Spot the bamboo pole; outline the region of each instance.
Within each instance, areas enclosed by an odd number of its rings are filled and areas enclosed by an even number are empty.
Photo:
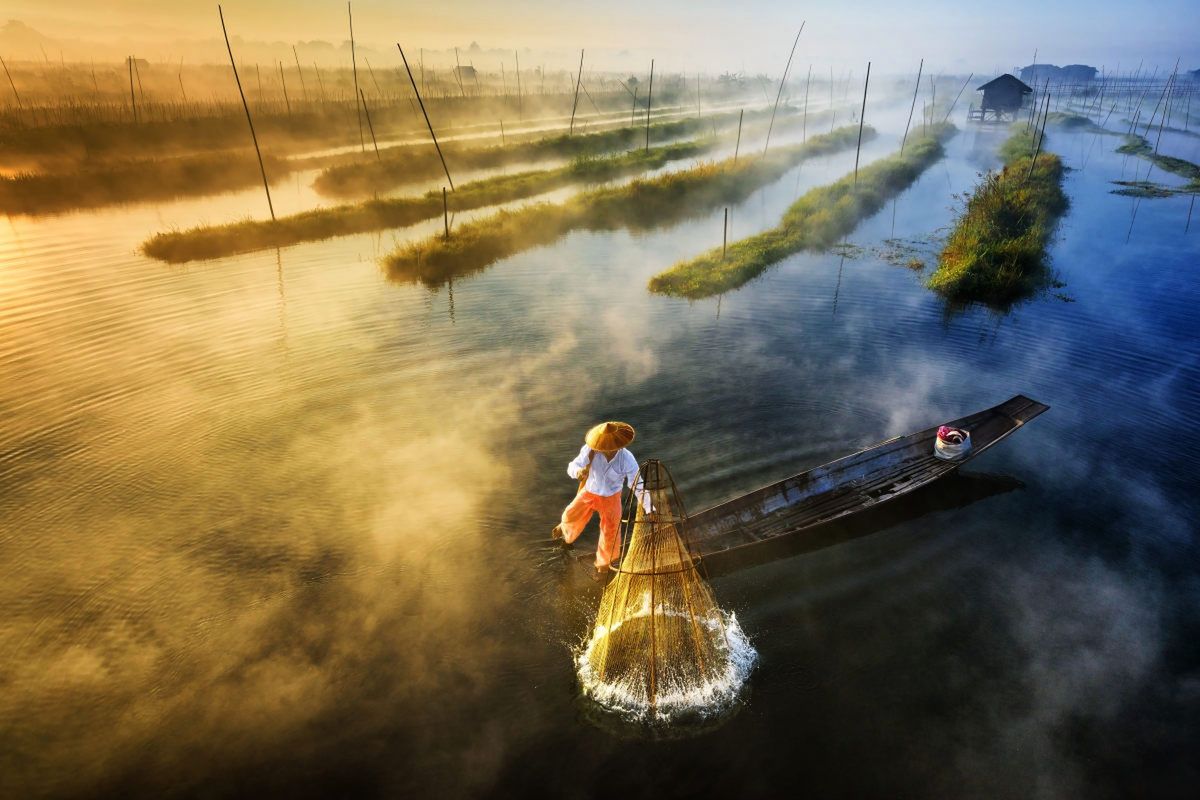
[[[973,73],[970,73],[968,77],[959,91],[947,112],[943,120],[943,123],[947,122],[961,95],[973,77]]]
[[[569,130],[569,135],[573,135],[573,127],[578,103],[578,99],[581,82],[582,70],[584,55],[584,50],[581,48],[581,54],[579,68],[575,90]]]
[[[290,100],[287,93],[285,79],[281,61],[277,61],[277,65],[280,73],[282,90],[285,101],[286,110],[289,117],[291,116]]]
[[[811,86],[812,66],[810,62],[807,75],[803,114],[802,133],[802,143],[806,143],[807,111],[809,98],[809,94]]]
[[[146,105],[143,86],[140,76],[140,69],[137,64],[137,60],[135,57],[131,57],[131,62],[133,65],[134,74],[137,81],[138,97],[145,109]]]
[[[366,102],[365,97],[360,88],[360,94],[364,112],[377,159],[377,161],[381,162],[381,158],[376,138],[373,130],[373,126],[369,112],[369,108]]]
[[[833,67],[831,64],[830,69],[830,103],[831,123],[830,132],[832,133],[834,129],[834,121],[836,117],[836,114],[834,110],[834,80]]]
[[[636,120],[637,98],[638,87],[635,87],[633,94],[633,98],[631,112],[631,127],[636,124]]]
[[[254,128],[249,108],[236,66],[223,16],[223,10],[219,4],[218,9],[223,33],[231,61],[231,65],[243,104],[259,164],[272,221],[275,221],[275,215],[269,190],[269,186],[261,153]]]
[[[740,142],[742,131],[744,109],[739,109],[739,121],[738,126],[737,141],[735,145],[734,163],[736,163],[740,146]]]
[[[449,240],[448,203],[446,188],[442,187],[443,208],[444,214],[444,239]]]
[[[802,21],[802,24],[794,40],[785,69],[782,76],[775,103],[772,113],[764,146],[763,156],[765,157],[769,146],[769,142],[777,110],[787,78],[798,41],[807,21]]]
[[[865,110],[871,65],[869,60],[867,68],[866,77],[864,83],[864,91],[862,105],[862,109],[860,113],[860,124],[858,138],[858,143],[856,149],[856,156],[854,178],[854,186],[857,186],[857,178],[862,135],[865,117]]]
[[[351,2],[347,1],[347,5],[350,37],[352,53],[352,70],[354,85],[356,108],[356,115],[360,139],[360,149],[365,153],[365,141],[362,126],[362,116],[360,102],[360,92],[357,74],[356,57],[356,49],[353,28]]]
[[[364,61],[366,65],[373,84],[375,86],[377,93],[383,102],[387,102],[382,90],[376,78],[368,59],[364,55]],[[365,95],[363,96],[364,104],[365,109]]]
[[[180,62],[179,70],[177,74],[179,84],[181,89],[182,101],[185,105],[187,102],[186,90],[184,86],[182,78],[183,62],[183,57],[181,57]],[[94,65],[92,68],[92,74],[94,85],[96,82],[94,69]],[[98,90],[98,84],[97,86],[97,92]]]
[[[725,207],[724,212],[723,231],[722,260],[725,260],[727,249],[728,222],[729,212],[729,208]]]
[[[1037,141],[1035,151],[1034,151],[1029,170],[1026,176],[1026,181],[1030,178],[1034,170],[1044,139],[1045,122],[1048,116],[1050,94],[1047,90],[1045,94],[1045,100],[1044,102],[1045,110],[1042,117],[1042,122],[1040,134],[1034,134]]]
[[[910,112],[903,137],[900,153],[903,154],[908,132],[911,124],[911,120],[915,109],[915,104],[919,91],[921,77],[923,69],[923,57],[919,64],[919,69],[913,96],[912,102],[910,106]]]
[[[318,64],[314,60],[314,70],[318,81],[322,102],[326,100],[325,88]]]
[[[433,141],[447,177],[451,190],[454,190],[454,185],[431,123],[426,110],[420,93],[417,88],[415,80],[410,69],[403,51],[398,43],[396,44],[401,55],[412,86]]]
[[[514,51],[516,66],[516,75],[518,94],[518,108],[519,120],[523,120],[523,107],[522,92],[520,76],[519,55],[519,51],[515,50]]]
[[[295,46],[292,47],[300,83],[301,81],[303,98],[307,103],[308,99],[306,86]]]
[[[2,65],[9,82],[18,106],[18,110],[23,110],[23,104],[10,72],[2,57],[0,57],[0,65]]]
[[[138,121],[137,108],[134,90],[133,75],[133,59],[132,55],[127,57],[129,76],[129,81],[131,104],[133,118],[135,125]]]
[[[648,91],[647,110],[645,132],[645,150],[648,152],[650,135],[650,121],[652,101],[653,78],[654,72],[654,60],[652,57]]]

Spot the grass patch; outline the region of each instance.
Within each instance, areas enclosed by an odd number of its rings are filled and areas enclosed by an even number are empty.
[[[448,239],[438,235],[402,246],[384,262],[391,277],[437,285],[451,278],[482,270],[496,261],[526,249],[551,242],[573,229],[649,229],[743,199],[756,189],[778,178],[803,159],[843,150],[853,145],[858,135],[858,126],[846,126],[828,134],[811,137],[806,144],[776,148],[767,157],[743,156],[736,161],[730,158],[651,178],[585,192],[561,204],[542,203],[511,211],[505,210],[459,227]],[[867,127],[863,137],[876,135]]]
[[[1069,204],[1062,188],[1063,165],[1057,155],[1041,152],[1031,170],[1033,136],[1023,125],[1000,149],[1006,165],[998,172],[990,171],[969,197],[939,257],[938,267],[928,281],[928,287],[954,302],[980,302],[995,306],[1006,306],[1031,295],[1051,283],[1045,265],[1045,249],[1057,220]]]
[[[906,147],[903,155],[897,153],[860,169],[856,187],[853,175],[848,175],[831,184],[810,190],[788,209],[777,227],[730,244],[723,258],[720,247],[708,251],[693,259],[678,263],[649,280],[649,289],[656,293],[689,298],[707,297],[740,287],[786,256],[803,249],[828,248],[852,231],[858,222],[881,208],[886,200],[911,185],[924,170],[942,157],[942,141],[956,130],[953,125],[938,125]]]
[[[157,234],[143,244],[142,249],[146,255],[171,263],[214,258],[387,228],[402,227],[443,214],[442,193],[435,189],[420,196],[381,199],[312,210],[272,220],[246,220],[225,225],[199,226],[191,229]],[[446,197],[449,211],[456,212],[527,198],[575,183],[604,181],[662,166],[672,161],[701,155],[711,147],[712,142],[685,142],[643,151],[636,150],[612,156],[580,158],[559,169],[530,171],[493,177],[465,184]]]

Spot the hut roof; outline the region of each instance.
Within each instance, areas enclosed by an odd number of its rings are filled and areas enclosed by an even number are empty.
[[[976,91],[981,91],[1002,86],[1015,84],[1019,88],[1022,93],[1032,93],[1033,89],[1017,78],[1009,73],[1006,73],[994,79],[977,87]]]

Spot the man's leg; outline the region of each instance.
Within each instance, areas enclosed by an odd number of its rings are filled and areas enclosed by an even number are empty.
[[[591,518],[595,510],[590,499],[592,495],[585,491],[580,491],[573,500],[564,510],[561,517],[560,528],[563,535],[563,541],[567,544],[573,543],[579,536]]]
[[[618,558],[621,552],[620,522],[621,518],[621,493],[617,492],[613,496],[598,498],[597,509],[600,515],[600,525],[601,531],[597,549],[595,564],[597,568],[605,568]]]

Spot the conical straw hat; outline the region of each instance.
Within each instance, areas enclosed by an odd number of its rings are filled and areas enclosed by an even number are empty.
[[[632,442],[635,436],[635,429],[627,423],[615,421],[608,421],[595,426],[588,431],[585,437],[586,444],[594,450],[605,451],[617,450],[626,446]]]

